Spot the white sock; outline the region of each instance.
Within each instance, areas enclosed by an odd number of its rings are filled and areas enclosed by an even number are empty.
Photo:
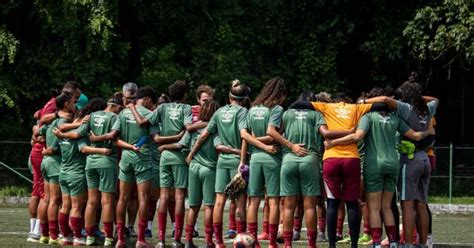
[[[152,230],[153,226],[153,221],[148,221],[148,225],[147,229],[150,230]]]
[[[33,234],[39,236],[40,234],[40,221],[39,219],[35,219],[35,223],[34,227]]]
[[[198,225],[194,225],[194,231],[198,232],[196,231],[198,231],[197,226]]]
[[[29,233],[33,233],[35,227],[36,219],[37,218],[30,218],[30,229]]]
[[[172,230],[175,230],[175,223],[173,221],[172,226]]]

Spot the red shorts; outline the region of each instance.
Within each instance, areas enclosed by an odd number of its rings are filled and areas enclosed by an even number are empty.
[[[360,159],[356,158],[329,158],[323,161],[323,175],[325,188],[328,199],[338,199],[348,201],[358,201],[360,194],[360,184],[361,180],[360,167]]]
[[[33,176],[33,187],[31,196],[41,197],[39,198],[43,199],[44,195],[44,179],[41,170],[41,165],[43,157],[40,153],[32,152],[30,155],[30,161],[32,166]]]

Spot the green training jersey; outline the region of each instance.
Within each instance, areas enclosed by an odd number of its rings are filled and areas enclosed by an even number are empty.
[[[172,103],[167,103],[161,104],[158,108],[154,110],[152,115],[148,119],[152,125],[156,125],[161,124],[161,128],[160,132],[162,136],[169,136],[176,135],[186,128],[184,127],[192,122],[191,106],[186,104],[174,102]],[[164,150],[161,155],[161,161],[162,165],[167,165],[186,164],[185,159],[185,151],[174,151]]]
[[[155,167],[155,168],[159,168],[160,158],[160,154],[158,148],[159,148],[157,144],[153,141],[150,144],[152,162]],[[159,134],[160,134],[160,125],[155,125],[151,127],[150,128],[150,135]],[[153,137],[149,137],[152,139],[153,139]]]
[[[304,147],[309,150],[309,155],[317,157],[321,152],[321,145],[323,141],[323,137],[319,134],[319,129],[321,125],[325,125],[324,119],[320,112],[307,110],[290,109],[284,112],[282,119],[285,128],[284,133],[284,137],[291,142],[295,144],[304,144]],[[283,150],[284,154],[288,154],[291,153],[291,150],[285,147]],[[303,159],[303,158],[295,156],[295,159]]]
[[[139,171],[143,171],[147,169],[151,168],[151,153],[150,146],[151,142],[150,138],[150,126],[148,125],[139,126],[136,121],[130,109],[126,108],[118,116],[117,121],[113,124],[112,130],[116,130],[120,132],[120,139],[130,144],[137,144],[142,137],[146,137],[148,138],[144,145],[141,147],[139,152],[134,151],[125,149],[122,150],[121,161],[120,163],[129,164],[135,164],[135,170]],[[139,114],[145,118],[151,115],[151,111],[144,107],[139,105],[135,107]]]
[[[378,112],[369,112],[363,116],[359,122],[357,129],[364,131],[366,134],[364,142],[365,146],[365,168],[369,168],[369,166],[386,166],[399,167],[398,153],[396,152],[397,139],[396,135],[397,131],[404,135],[410,128],[404,121],[393,112],[388,113],[385,115]]]
[[[118,117],[115,113],[103,111],[98,111],[90,114],[90,121],[78,128],[78,132],[83,136],[87,136],[91,132],[98,136],[106,134],[111,131],[113,126],[117,122]],[[86,169],[110,168],[114,168],[117,166],[117,162],[118,156],[116,147],[113,144],[113,140],[107,140],[109,141],[95,142],[91,143],[90,146],[96,148],[106,148],[111,150],[111,155],[93,154],[87,156],[87,162]]]
[[[69,176],[74,177],[80,174],[84,174],[85,172],[86,159],[86,155],[80,152],[83,147],[87,145],[87,138],[83,137],[75,140],[63,139],[59,139],[59,143],[61,154],[61,168],[60,173]],[[77,130],[75,129],[68,132],[77,132]]]
[[[270,109],[262,105],[252,107],[248,112],[247,119],[248,126],[248,130],[256,137],[262,137],[267,135],[267,130],[269,126],[275,126],[278,130],[281,126],[281,121],[283,113],[283,108],[278,105],[275,106]],[[281,157],[281,154],[279,153],[275,155],[270,154],[254,146],[250,146],[250,150],[252,155],[253,160],[257,159],[259,161],[263,163],[268,159],[271,159],[275,157]]]
[[[229,104],[222,107],[217,110],[212,117],[206,129],[212,134],[218,134],[222,145],[237,149],[241,149],[241,138],[240,131],[247,128],[247,123],[246,119],[248,110],[241,106]],[[240,160],[240,155],[221,153],[219,156],[219,163],[222,168],[230,169],[234,169],[238,167]]]
[[[53,130],[59,125],[65,122],[65,119],[61,118],[58,118],[53,121],[50,125],[44,125],[38,130],[41,136],[45,138],[47,148],[52,148],[55,152],[54,154],[46,156],[44,156],[43,161],[44,165],[46,166],[50,166],[50,165],[59,167],[61,163],[61,158],[59,146],[59,141],[58,136],[54,135]]]
[[[193,160],[201,165],[211,168],[215,169],[216,167],[218,157],[217,152],[215,148],[218,143],[218,136],[215,134],[211,134],[202,145],[195,155],[194,154]],[[192,133],[186,132],[185,134],[179,142],[180,144],[189,149],[193,147],[197,140],[200,134],[204,129],[201,129]]]

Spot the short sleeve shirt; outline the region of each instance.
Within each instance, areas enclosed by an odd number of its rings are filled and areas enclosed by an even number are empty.
[[[338,103],[332,103],[312,102],[313,107],[323,115],[329,130],[333,130],[337,131],[342,130],[349,130],[357,126],[357,124],[363,115],[370,111],[372,104],[350,104],[342,102]],[[325,150],[323,159],[332,158],[359,158],[357,144],[352,144],[335,146]]]
[[[206,129],[212,134],[218,134],[222,145],[233,148],[237,149],[241,149],[241,140],[240,131],[243,129],[247,129],[247,114],[248,110],[241,106],[229,104],[218,109],[214,114],[208,124]],[[231,154],[221,153],[219,156],[219,163],[222,168],[235,169],[239,162],[240,156],[235,154]]]
[[[161,124],[161,130],[160,132],[162,136],[169,136],[176,135],[186,128],[185,126],[192,123],[192,115],[191,106],[186,104],[173,102],[175,103],[166,103],[162,104],[156,109],[153,112],[149,119],[149,120],[152,125],[156,125]],[[172,151],[166,150],[161,153],[161,165],[171,165],[186,164],[185,159],[185,151]]]
[[[83,137],[75,140],[64,139],[60,139],[59,142],[61,153],[61,168],[60,173],[66,175],[64,176],[76,177],[85,173],[86,155],[80,152],[83,147],[87,145],[87,138]],[[72,130],[69,132],[73,132],[77,130]]]
[[[283,113],[283,109],[280,105],[275,106],[270,109],[262,105],[258,105],[251,108],[248,112],[247,118],[248,126],[248,130],[256,137],[262,137],[267,135],[267,131],[269,126],[275,126],[278,130],[281,126],[281,121]],[[257,158],[263,162],[269,157],[277,156],[279,158],[280,154],[275,155],[269,154],[262,150],[256,147],[251,146],[251,150],[252,158],[255,159]]]
[[[215,134],[211,134],[202,145],[195,155],[194,154],[193,160],[199,164],[210,168],[215,170],[216,166],[218,157],[215,147],[217,143],[218,136]],[[191,133],[187,132],[182,138],[179,143],[185,147],[191,149],[204,129],[199,130]]]

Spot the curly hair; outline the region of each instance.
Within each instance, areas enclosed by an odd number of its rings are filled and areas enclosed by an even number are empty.
[[[215,93],[215,90],[210,86],[206,84],[205,84],[198,86],[198,88],[196,90],[196,98],[199,99],[200,99],[202,93],[206,93],[207,94],[213,98]]]
[[[332,95],[326,92],[321,92],[315,95],[314,96],[316,102],[320,102],[331,103],[332,101],[331,96]]]
[[[219,107],[219,103],[217,101],[213,100],[208,100],[207,102],[206,100],[201,108],[200,117],[199,117],[201,121],[208,122]]]
[[[287,94],[285,82],[282,78],[276,77],[267,81],[257,97],[252,104],[253,106],[262,105],[268,108],[271,108],[277,105],[282,104],[282,100],[286,98]]]
[[[401,95],[400,99],[404,102],[409,103],[420,116],[425,116],[428,111],[428,107],[423,99],[422,94],[423,90],[421,85],[416,82],[417,74],[413,71],[410,76],[408,81],[404,82],[397,90]]]

